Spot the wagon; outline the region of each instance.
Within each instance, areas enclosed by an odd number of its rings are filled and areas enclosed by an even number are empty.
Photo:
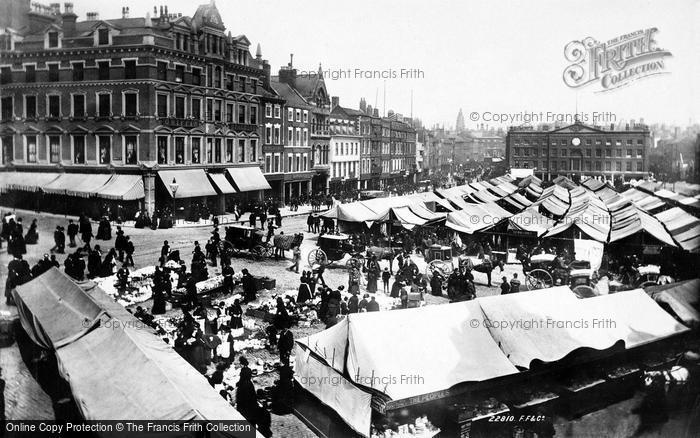
[[[573,261],[565,268],[557,268],[553,267],[553,262],[557,256],[553,254],[540,254],[531,256],[529,262],[523,263],[523,269],[525,276],[525,283],[529,290],[548,288],[555,286],[557,280],[559,280],[561,285],[568,285],[576,295],[582,298],[593,296],[595,294],[591,284],[591,279],[594,271],[590,268],[590,263],[586,261]]]
[[[345,263],[348,268],[354,267],[361,268],[364,264],[364,256],[357,251],[350,241],[349,235],[341,234],[337,235],[325,234],[318,237],[318,247],[311,250],[308,255],[308,262],[309,266],[320,265],[324,266],[336,261],[342,260],[346,254],[350,254],[351,258]]]
[[[233,225],[226,228],[225,238],[219,242],[219,250],[220,254],[227,254],[230,256],[239,256],[245,252],[251,255],[254,259],[259,260],[263,258],[272,256],[274,251],[273,246],[263,241],[265,233],[255,228],[243,225]]]

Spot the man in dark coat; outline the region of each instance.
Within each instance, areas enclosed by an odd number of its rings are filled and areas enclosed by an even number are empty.
[[[124,232],[121,228],[121,226],[117,226],[115,241],[115,248],[118,254],[117,258],[120,262],[124,262],[125,245],[126,241],[125,237]]]
[[[78,225],[74,223],[72,219],[71,218],[68,225],[67,232],[69,239],[69,246],[71,247],[75,247],[77,246],[75,240],[75,238],[79,231],[79,229]]]
[[[359,311],[359,301],[358,296],[357,294],[353,294],[348,301],[348,313],[358,313]]]
[[[517,277],[517,273],[513,273],[513,278],[510,282],[510,293],[518,293],[520,290],[520,284],[521,284],[518,278]]]
[[[280,363],[284,366],[289,366],[289,362],[292,349],[294,346],[294,338],[292,333],[286,326],[280,334],[278,342],[278,347],[280,355]]]
[[[6,302],[7,305],[14,305],[14,301],[11,294],[13,289],[18,286],[25,283],[31,279],[31,271],[28,262],[22,258],[22,254],[16,254],[14,259],[8,264],[8,276],[6,282],[5,292]]]
[[[243,269],[242,272],[243,276],[242,277],[242,283],[244,294],[244,302],[248,303],[249,302],[254,301],[257,297],[257,292],[254,278],[250,274],[247,269]]]
[[[367,304],[367,312],[369,312],[380,311],[378,302],[376,302],[375,296],[372,296],[370,301]]]
[[[504,295],[510,293],[510,285],[508,281],[507,277],[503,276],[502,279],[502,283],[500,287],[501,289],[501,294]]]
[[[131,242],[130,237],[131,236],[127,236],[123,239],[125,240],[124,246],[124,250],[126,254],[126,257],[124,263],[127,266],[134,266],[133,254],[135,249],[134,248],[133,242]]]

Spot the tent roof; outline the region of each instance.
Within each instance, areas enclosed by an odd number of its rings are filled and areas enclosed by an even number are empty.
[[[456,384],[464,382],[476,382],[517,373],[517,370],[499,348],[482,323],[476,328],[470,327],[469,322],[472,318],[482,322],[484,316],[477,300],[457,303],[399,311],[352,314],[335,326],[308,339],[299,338],[298,342],[308,346],[339,371],[346,371],[353,381],[375,389],[396,400],[448,389]],[[394,377],[401,375],[427,376],[414,382],[402,382]],[[409,348],[396,348],[396,339],[410,339]],[[342,361],[347,347],[347,361]]]
[[[99,323],[99,319],[103,313],[102,308],[87,295],[69,278],[55,267],[42,275],[16,288],[15,296],[19,311],[22,316],[21,321],[23,325],[31,324],[33,328],[26,327],[26,332],[31,335],[36,332],[38,339],[32,339],[39,345],[45,348],[58,348],[78,339]]]
[[[509,227],[520,230],[522,230],[536,233],[538,237],[543,234],[555,224],[554,220],[541,214],[538,210],[537,206],[531,206],[512,216],[509,220]]]
[[[469,204],[462,210],[448,214],[446,225],[451,228],[457,231],[469,234],[494,226],[502,220],[510,217],[513,215],[493,202],[484,204]]]
[[[662,286],[653,286],[645,290],[655,301],[667,304],[671,309],[684,324],[693,327],[700,325],[700,279],[694,279]]]
[[[614,346],[619,339],[608,330],[598,330],[571,323],[575,321],[592,321],[596,315],[583,305],[567,286],[532,291],[525,293],[482,297],[477,300],[480,304],[487,319],[491,321],[542,321],[541,324],[495,327],[489,329],[492,336],[513,364],[524,369],[532,368],[533,363],[542,362],[547,363],[560,360],[576,350],[583,348],[589,348],[597,350],[606,350]]]

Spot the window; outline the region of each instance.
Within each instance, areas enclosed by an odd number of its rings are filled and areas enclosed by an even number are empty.
[[[226,122],[229,123],[234,123],[234,114],[235,112],[234,107],[235,109],[234,104],[230,103],[227,103],[226,108]]]
[[[25,96],[25,117],[28,119],[36,119],[37,113],[36,96]]]
[[[12,78],[11,71],[10,67],[4,67],[0,68],[0,84],[8,84],[12,82]]]
[[[606,161],[605,164],[605,171],[611,171],[612,166],[610,161]]]
[[[638,139],[637,142],[638,145],[642,145],[643,144],[643,140],[642,139]]]
[[[25,68],[25,81],[29,83],[32,83],[36,81],[36,67],[33,65],[26,65]]]
[[[297,109],[296,112],[296,116],[295,118],[296,122],[301,122],[301,110]]]
[[[563,157],[567,156],[567,149],[561,149],[560,154],[561,157]]]
[[[164,136],[157,136],[157,160],[158,164],[168,164],[168,138]]]
[[[632,149],[627,149],[626,152],[626,156],[627,158],[631,158],[633,157],[633,153],[634,153]]]
[[[2,112],[1,117],[3,121],[12,120],[14,112],[13,109],[13,97],[3,97],[0,101],[1,110]]]
[[[49,82],[57,82],[59,79],[59,64],[48,64],[48,76]]]
[[[48,98],[48,112],[47,116],[50,118],[56,118],[60,117],[60,96],[56,95],[49,95]]]
[[[226,140],[226,162],[231,163],[233,162],[234,158],[234,140],[230,138]]]
[[[293,143],[293,129],[292,127],[288,127],[287,145],[292,145]],[[336,146],[336,156],[337,154],[337,144]]]
[[[275,125],[274,128],[274,143],[277,144],[281,144],[281,128],[279,125]]]
[[[192,84],[195,85],[201,85],[201,69],[199,68],[194,68],[193,66],[192,71]]]
[[[274,154],[274,172],[281,172],[280,165],[281,167],[281,158],[280,154]]]
[[[111,95],[107,93],[98,94],[98,116],[102,118],[111,117]]]
[[[98,30],[98,45],[108,45],[109,43],[109,29],[103,28]]]
[[[246,92],[246,77],[240,76],[239,77],[238,83],[239,87],[239,91],[244,92]]]
[[[265,156],[265,165],[264,170],[265,168],[265,173],[271,173],[272,169],[272,154],[266,153]]]
[[[253,105],[253,106],[250,107],[250,115],[249,120],[250,118],[250,124],[255,125],[257,125],[258,121],[257,112],[258,107]]]
[[[636,164],[636,171],[640,172],[643,171],[643,165],[641,161],[637,161]]]
[[[213,118],[213,100],[211,99],[207,99],[206,102],[206,120],[211,121]]]
[[[607,158],[611,157],[611,151],[610,149],[606,149],[605,151],[605,155]]]
[[[72,80],[75,81],[83,81],[84,79],[84,63],[82,62],[74,62],[76,63],[72,63]]]
[[[622,171],[622,163],[620,161],[616,161],[615,165],[616,169],[617,172]]]
[[[73,164],[85,164],[85,136],[79,135],[77,136],[73,136]]]
[[[125,60],[123,61],[124,65],[124,78],[127,79],[135,79],[136,77],[136,61],[134,60]]]
[[[109,61],[99,61],[98,63],[97,61],[98,69],[98,79],[101,80],[109,80],[110,78],[109,69],[110,71],[110,65]]]
[[[632,163],[631,161],[627,161],[626,164],[626,171],[632,171]]]
[[[157,64],[157,79],[163,81],[167,81],[167,73],[168,63],[163,61],[158,61]]]
[[[214,101],[214,119],[215,121],[220,122],[223,120],[222,115],[222,101],[218,99]]]
[[[129,92],[124,94],[124,115],[127,117],[136,117],[138,114],[138,94],[133,92]]]
[[[217,137],[214,141],[214,160],[217,164],[222,162],[222,146],[221,139]]]
[[[268,144],[272,144],[272,126],[268,125],[265,128],[265,143]]]
[[[111,161],[111,137],[107,136],[99,136],[99,164],[109,164]]]
[[[233,91],[234,89],[234,75],[230,74],[227,74],[225,77],[225,88],[230,91]]]
[[[185,160],[185,137],[175,137],[175,164],[184,164]]]
[[[193,97],[192,102],[192,117],[195,119],[201,119],[201,99],[194,99]]]
[[[600,161],[596,161],[595,164],[595,170],[597,171],[601,171],[602,169],[602,163]]]
[[[181,96],[176,96],[175,99],[175,117],[179,119],[184,119],[185,117],[185,97]]]
[[[596,149],[596,157],[598,158],[602,157],[602,150],[600,149]]]
[[[279,119],[281,116],[281,106],[279,105],[275,105],[274,108],[274,117]]]
[[[59,47],[59,36],[58,32],[49,32],[48,35],[48,48],[55,48]]]
[[[250,149],[249,158],[250,162],[256,162],[257,160],[257,139],[250,139],[249,141]]]
[[[616,149],[616,157],[622,157],[622,149],[618,149],[620,148]]]
[[[206,157],[207,163],[212,163],[213,161],[213,148],[212,139],[207,137],[206,142]]]
[[[192,164],[196,164],[200,163],[200,138],[192,138],[191,140],[192,154]]]
[[[124,137],[125,151],[125,156],[124,160],[125,164],[133,165],[137,164],[137,137],[133,135],[129,135]]]
[[[246,122],[246,106],[244,105],[238,105],[238,123],[243,124],[247,123]]]
[[[164,118],[168,116],[168,95],[164,94],[158,94],[157,97],[157,116],[161,118]]]
[[[270,104],[266,104],[265,107],[265,116],[269,118],[273,117],[272,116],[272,105]]]
[[[288,108],[288,118],[287,120],[291,122],[292,120],[293,122],[293,110],[292,108]]]
[[[592,150],[590,149],[586,149],[585,153],[586,157],[591,157],[592,155]]]
[[[176,65],[175,68],[175,82],[179,82],[179,83],[183,82],[184,78],[185,67],[182,65]]]
[[[238,158],[238,162],[240,163],[245,162],[245,157],[246,153],[245,149],[246,145],[245,139],[239,139],[238,142],[238,154],[239,154]]]
[[[61,150],[60,136],[53,135],[48,137],[49,149],[49,158],[51,163],[60,163],[60,148]]]
[[[81,94],[74,94],[72,97],[73,101],[72,110],[73,117],[80,118],[85,117],[85,95]]]
[[[32,163],[37,163],[37,136],[26,136],[27,158],[27,162]]]
[[[289,153],[288,152],[287,159],[288,157],[287,164],[287,172],[292,172],[293,170],[293,154]],[[335,170],[335,166],[339,163],[334,163],[334,168]],[[334,176],[337,176],[337,172],[336,172]]]
[[[309,111],[305,110],[303,112],[303,121],[304,123],[308,123],[308,112]]]
[[[303,146],[308,146],[308,129],[306,128],[304,128],[303,133]]]
[[[643,156],[643,150],[641,149],[637,149],[636,152],[636,156],[640,158]]]

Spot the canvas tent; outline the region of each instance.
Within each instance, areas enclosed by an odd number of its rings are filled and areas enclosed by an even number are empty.
[[[185,421],[190,420],[243,420],[242,416],[209,385],[208,381],[150,329],[113,301],[100,289],[94,286],[88,291],[54,268],[41,276],[15,289],[15,300],[24,310],[20,312],[21,322],[33,339],[40,338],[37,333],[45,334],[47,342],[38,342],[44,349],[47,345],[55,351],[60,375],[68,382],[77,405],[86,420],[132,419]],[[47,303],[38,306],[37,299],[43,295]],[[116,399],[107,394],[120,394]]]
[[[700,279],[694,279],[676,283],[672,283],[667,285],[653,286],[645,290],[656,302],[664,304],[686,325],[692,327],[696,327],[700,326]]]

